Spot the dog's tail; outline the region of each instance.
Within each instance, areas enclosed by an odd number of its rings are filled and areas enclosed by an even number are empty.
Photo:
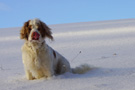
[[[77,74],[83,74],[89,71],[95,69],[89,66],[91,65],[85,64],[83,64],[79,66],[72,69],[72,73]]]

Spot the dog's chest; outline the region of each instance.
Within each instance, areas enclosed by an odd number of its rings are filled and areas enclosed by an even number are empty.
[[[33,51],[33,52],[31,56],[32,56],[32,59],[35,64],[35,65],[39,65],[39,63],[41,67],[44,62],[44,64],[48,63],[48,54],[45,50],[37,49],[35,50],[37,51]]]
[[[41,68],[43,66],[47,65],[49,62],[49,54],[48,54],[46,49],[43,47],[36,49],[38,48],[28,47],[26,48],[28,49],[25,48],[26,51],[29,59],[27,59],[27,63],[30,63],[28,64],[30,67],[34,67]]]

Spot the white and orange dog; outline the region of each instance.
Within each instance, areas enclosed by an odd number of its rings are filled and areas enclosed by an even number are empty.
[[[24,45],[22,47],[22,57],[25,70],[26,76],[28,80],[38,79],[43,77],[47,78],[51,78],[52,76],[62,74],[66,72],[81,73],[83,73],[89,70],[90,69],[89,66],[85,65],[82,65],[82,66],[75,69],[71,69],[69,62],[61,55],[57,52],[47,45],[44,39],[47,38],[53,40],[53,38],[52,33],[50,29],[45,23],[38,19],[32,19],[34,20],[30,20],[24,23],[24,25],[21,30],[20,33],[21,40],[22,39],[26,40],[25,41]]]

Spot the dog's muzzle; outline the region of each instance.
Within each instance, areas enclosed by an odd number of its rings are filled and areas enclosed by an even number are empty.
[[[37,32],[33,32],[32,35],[32,40],[39,40],[40,34]]]

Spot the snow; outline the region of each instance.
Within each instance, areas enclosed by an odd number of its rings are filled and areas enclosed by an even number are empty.
[[[26,80],[22,62],[21,53],[21,47],[25,41],[19,39],[20,27],[16,28],[1,28],[0,31],[0,90],[135,90],[135,19],[127,19],[125,20],[115,20],[109,21],[91,22],[71,23],[67,24],[49,25],[52,29],[53,34],[55,41],[46,40],[49,45],[59,52],[68,59],[70,63],[73,68],[80,65],[85,63],[90,64],[94,69],[84,74],[80,74],[65,73],[65,74],[53,77],[51,79],[47,80],[43,78],[38,80]]]

